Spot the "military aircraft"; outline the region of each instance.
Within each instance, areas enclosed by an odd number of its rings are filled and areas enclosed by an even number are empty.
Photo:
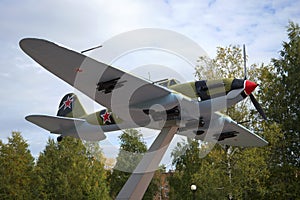
[[[253,104],[264,119],[267,118],[252,93],[258,85],[247,79],[246,70],[244,79],[226,78],[215,80],[204,80],[181,83],[174,79],[167,79],[153,82],[126,72],[120,69],[101,62],[82,54],[42,39],[27,38],[20,41],[20,46],[23,51],[43,67],[106,108],[100,111],[90,114],[86,113],[77,96],[72,93],[65,95],[59,105],[57,116],[41,115],[30,115],[26,117],[27,120],[53,133],[61,135],[56,139],[60,141],[67,136],[78,137],[84,140],[102,140],[106,137],[104,133],[123,129],[144,127],[161,130],[159,136],[164,134],[164,138],[159,141],[159,145],[150,149],[156,150],[170,143],[173,135],[177,134],[200,140],[235,146],[263,146],[269,143],[229,117],[222,114],[218,111],[225,109],[243,100],[249,96]],[[170,138],[165,140],[166,136]]]

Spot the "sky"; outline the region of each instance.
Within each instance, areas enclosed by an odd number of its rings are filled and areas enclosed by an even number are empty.
[[[23,38],[30,37],[43,38],[77,51],[81,51],[101,44],[113,37],[122,33],[138,29],[147,28],[164,29],[176,32],[194,41],[202,47],[211,58],[215,57],[217,47],[224,47],[231,44],[236,45],[246,44],[248,59],[248,63],[269,63],[271,58],[278,58],[282,43],[287,40],[286,28],[289,20],[300,24],[300,1],[286,0],[263,1],[259,0],[216,0],[204,1],[190,0],[184,1],[176,0],[154,1],[140,0],[114,0],[110,1],[98,0],[83,1],[59,0],[46,0],[42,1],[32,0],[0,0],[0,86],[0,105],[1,109],[0,116],[0,139],[6,143],[12,131],[20,131],[30,145],[30,149],[35,157],[43,150],[49,137],[56,138],[56,137],[23,119],[26,115],[39,113],[43,114],[56,115],[59,102],[64,95],[74,89],[41,67],[20,50],[18,42]],[[150,52],[136,55],[133,59],[129,54],[126,59],[120,59],[115,63],[125,70],[129,70],[131,66],[141,65],[141,60],[149,59]],[[103,147],[117,145],[117,137],[119,133],[113,133],[109,136],[109,140],[101,143]],[[82,100],[88,111],[93,112],[100,107],[83,96]],[[144,135],[146,140],[153,141],[155,133],[150,132]],[[105,151],[108,157],[117,154],[117,148]],[[188,73],[193,74],[193,70],[189,68]]]

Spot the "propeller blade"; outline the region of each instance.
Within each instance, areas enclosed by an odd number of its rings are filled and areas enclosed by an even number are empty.
[[[244,89],[244,88],[240,89],[236,89],[231,91],[227,94],[227,99],[233,99],[240,95],[241,93]]]
[[[243,44],[243,53],[244,67],[244,80],[247,80],[247,75],[246,60],[246,53],[245,44]]]
[[[267,120],[267,118],[262,108],[254,96],[251,92],[254,90],[257,85],[254,87],[255,86],[251,86],[255,88],[250,92],[249,91],[250,95],[249,94],[251,101],[256,109],[263,118],[263,119]],[[243,52],[244,68],[244,80],[247,80],[247,75],[246,58],[246,51],[245,44],[243,44]]]
[[[267,120],[267,118],[262,108],[256,99],[253,94],[248,95],[250,96],[251,101],[256,109],[260,114],[263,118],[263,119]]]

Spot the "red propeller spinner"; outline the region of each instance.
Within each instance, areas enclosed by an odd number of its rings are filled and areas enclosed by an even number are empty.
[[[247,95],[250,95],[255,89],[258,85],[257,83],[247,80],[245,80],[244,83],[244,90]]]

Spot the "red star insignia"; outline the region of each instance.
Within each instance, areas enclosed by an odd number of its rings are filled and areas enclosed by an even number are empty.
[[[73,98],[69,96],[68,96],[66,101],[63,102],[64,106],[64,111],[66,108],[70,108],[71,110],[72,101],[73,103]]]
[[[103,123],[105,124],[107,122],[111,123],[110,116],[111,116],[111,112],[110,114],[107,110],[105,113],[100,116],[103,118]]]

